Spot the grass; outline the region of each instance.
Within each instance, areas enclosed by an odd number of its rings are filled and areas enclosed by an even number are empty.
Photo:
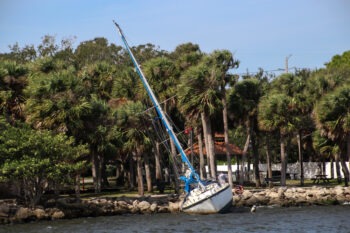
[[[311,187],[315,186],[322,187],[334,187],[339,185],[344,186],[344,182],[342,182],[339,184],[338,185],[337,179],[330,179],[329,182],[324,183],[324,182],[321,181],[320,183],[316,184],[310,179],[305,179],[304,181],[304,185],[302,186],[300,184],[300,180],[295,180],[287,179],[286,182],[286,186],[288,187]],[[244,186],[245,189],[256,189],[255,184],[256,183],[251,182],[250,183],[246,183]],[[275,182],[277,183],[274,183],[274,187],[280,187],[280,183],[279,182]],[[266,185],[264,185],[260,188],[266,188]]]

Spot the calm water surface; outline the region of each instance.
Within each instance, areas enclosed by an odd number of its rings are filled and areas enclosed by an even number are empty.
[[[170,214],[140,215],[130,215],[90,218],[84,218],[69,220],[48,221],[20,224],[0,226],[0,233],[18,233],[22,232],[31,233],[97,233],[132,232],[162,233],[171,232],[184,232],[188,233],[195,232],[257,232],[261,233],[268,232],[314,233],[318,232],[341,233],[350,233],[350,205],[345,206],[322,206],[281,208],[277,207],[264,207],[258,208],[256,213],[250,213],[250,210],[246,208],[236,209],[229,213],[224,214],[204,215]]]

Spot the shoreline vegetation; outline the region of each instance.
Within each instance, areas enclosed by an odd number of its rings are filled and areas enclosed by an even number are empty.
[[[55,37],[46,35],[38,47],[13,45],[10,53],[0,53],[0,185],[6,184],[0,191],[19,200],[0,200],[0,223],[11,223],[68,218],[122,214],[178,212],[182,197],[173,195],[151,196],[155,184],[160,192],[162,186],[170,184],[173,192],[179,193],[181,185],[178,172],[186,169],[178,159],[177,152],[166,131],[157,112],[148,106],[153,106],[139,80],[126,50],[102,37],[82,42],[74,49],[72,39],[62,40],[62,45],[56,44]],[[233,184],[232,163],[237,165],[236,183],[244,184],[254,180],[256,184],[245,186],[243,194],[234,196],[234,206],[269,205],[287,206],[292,205],[335,204],[349,201],[349,189],[335,185],[342,183],[347,187],[350,179],[349,165],[350,145],[350,50],[333,56],[323,69],[297,69],[293,72],[287,71],[277,75],[261,69],[256,73],[237,74],[235,70],[241,62],[228,50],[215,50],[209,53],[202,52],[199,45],[190,42],[178,45],[173,51],[165,51],[150,43],[131,47],[160,102],[182,138],[183,147],[192,149],[187,151],[191,162],[202,178],[218,178],[216,164],[227,164],[228,183]],[[300,187],[315,178],[305,174],[326,175],[332,179],[328,184],[308,184],[306,188],[297,188],[297,183],[289,183],[288,164],[297,162]],[[267,164],[265,171],[270,183],[278,180],[280,188],[259,189],[264,185],[259,167],[263,164]],[[108,177],[113,177],[116,186],[123,187],[122,191],[110,189]],[[317,169],[304,167],[304,161],[317,162]],[[123,189],[137,191],[138,198],[129,196]],[[279,175],[274,175],[273,164],[280,164]],[[326,172],[326,162],[332,162],[331,175]],[[92,177],[92,183],[87,187],[83,177]],[[84,187],[90,192],[79,196]],[[102,193],[104,188],[109,188],[107,197]],[[78,198],[73,198],[68,195],[75,192]],[[14,192],[6,186],[14,184]]]
[[[13,199],[6,199],[0,200],[0,224],[21,223],[43,220],[72,219],[72,218],[105,216],[134,214],[179,213],[183,196],[172,194],[156,194],[141,197],[131,196],[109,197],[91,197],[79,199],[70,197],[62,197],[55,199],[47,199],[45,203],[34,208],[30,208],[20,204]],[[281,207],[298,206],[323,205],[329,205],[346,204],[350,203],[350,187],[336,186],[286,187],[279,187],[256,189],[246,189],[240,194],[235,194],[233,188],[233,203],[232,208],[259,206],[277,206]]]

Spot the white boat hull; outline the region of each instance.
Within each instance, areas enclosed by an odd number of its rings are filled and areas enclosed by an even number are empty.
[[[190,193],[185,199],[182,205],[182,211],[187,213],[200,214],[206,214],[217,213],[225,211],[228,207],[232,206],[232,199],[233,201],[232,190],[228,184],[221,186],[217,183],[213,183],[205,187],[207,189],[203,191],[198,188],[194,189]]]

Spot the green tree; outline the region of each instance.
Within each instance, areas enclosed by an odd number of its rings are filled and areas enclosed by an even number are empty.
[[[270,132],[275,131],[279,131],[280,138],[281,168],[281,185],[284,186],[286,185],[286,168],[287,164],[286,149],[286,139],[287,135],[295,130],[293,122],[294,118],[289,110],[291,102],[291,98],[285,94],[280,94],[272,92],[273,93],[267,93],[261,100],[258,107],[258,120],[259,128],[266,131]]]
[[[247,135],[249,136],[251,145],[253,150],[254,160],[254,166],[256,185],[258,188],[261,184],[260,183],[259,165],[258,142],[258,137],[259,133],[257,117],[258,117],[258,104],[262,95],[262,81],[255,77],[251,77],[243,80],[237,83],[232,90],[229,97],[230,99],[230,112],[234,114],[237,120],[241,121],[243,124],[241,125],[247,129]]]
[[[0,63],[0,113],[4,114],[9,122],[13,122],[17,120],[24,120],[23,109],[23,105],[25,101],[23,91],[27,84],[28,74],[28,70],[27,66],[19,64],[14,61],[4,61]]]
[[[315,107],[315,119],[317,128],[320,130],[321,134],[336,142],[339,147],[342,166],[343,171],[345,180],[345,186],[348,186],[349,178],[349,171],[345,162],[348,154],[348,145],[350,138],[350,85],[349,84],[338,88],[322,97]]]
[[[237,77],[228,73],[230,69],[238,68],[239,64],[239,60],[234,60],[233,55],[230,51],[226,50],[216,50],[210,54],[206,60],[205,58],[205,63],[209,66],[211,70],[211,74],[215,75],[218,82],[218,89],[221,95],[222,109],[223,122],[224,128],[224,138],[226,150],[226,154],[228,166],[228,180],[231,187],[233,187],[232,173],[231,162],[231,155],[229,151],[229,146],[228,123],[228,109],[226,95],[226,88],[233,85],[237,81]]]
[[[162,109],[167,116],[176,106],[176,102],[174,97],[176,93],[176,89],[179,78],[178,71],[175,65],[169,58],[163,57],[159,57],[148,60],[143,66],[143,70],[154,92],[158,97],[159,101],[163,103]],[[177,168],[175,163],[177,154],[176,149],[174,142],[170,139],[171,148],[172,164],[173,171],[175,175],[174,184],[175,182],[175,189],[176,193],[179,193],[179,182],[177,178],[178,174]],[[155,153],[157,157],[155,158],[156,160],[160,159],[158,153]],[[160,137],[156,143],[160,143],[161,138]],[[157,168],[158,171],[162,168]],[[140,89],[144,91],[144,88]]]
[[[45,73],[41,72],[35,72],[30,76],[28,85],[25,90],[27,98],[25,105],[26,121],[30,123],[37,129],[49,129],[58,132],[64,132],[70,135],[72,135],[82,129],[83,123],[81,116],[85,113],[90,111],[91,107],[87,99],[80,94],[79,90],[83,89],[81,85],[81,80],[76,78],[76,74],[74,69],[62,70],[58,72],[54,72],[55,61],[45,61],[43,66],[39,65],[41,71],[45,65]]]
[[[330,158],[332,162],[334,161],[335,161],[336,167],[336,171],[338,184],[342,183],[341,182],[341,174],[339,160],[340,162],[339,147],[334,141],[333,141],[325,136],[321,135],[319,130],[315,130],[312,135],[313,141],[313,145],[315,149],[323,158],[323,159]],[[335,178],[334,177],[333,167],[333,163],[332,163],[331,170],[331,179]]]
[[[175,62],[177,68],[180,72],[184,72],[186,70],[190,67],[197,64],[201,59],[203,55],[201,51],[200,50],[199,45],[190,43],[185,43],[177,46],[174,51],[170,54],[169,55],[171,59]]]
[[[137,173],[138,194],[142,196],[144,195],[144,189],[142,167],[143,160],[148,159],[149,150],[151,143],[150,139],[147,134],[147,119],[146,115],[142,114],[145,109],[144,105],[140,102],[133,102],[129,101],[116,110],[116,116],[118,120],[118,124],[122,127],[122,132],[124,141],[123,146],[127,152],[128,151],[131,156],[132,162],[135,158],[136,161]],[[151,183],[148,177],[147,182]]]
[[[327,63],[326,64],[326,68],[329,69],[341,69],[348,68],[350,64],[350,51],[346,51],[341,55],[337,55],[333,56],[331,61]]]
[[[74,134],[77,139],[89,144],[91,152],[92,171],[95,189],[96,193],[100,192],[103,185],[108,185],[108,181],[105,173],[107,158],[117,151],[115,143],[119,141],[119,129],[115,125],[115,120],[113,116],[111,107],[108,103],[111,99],[111,95],[113,83],[113,78],[115,75],[115,69],[105,61],[86,66],[79,74],[79,80],[81,80],[80,92],[81,98],[87,100],[91,107],[90,111],[83,113],[80,118],[83,123],[82,128],[80,128],[78,132]]]
[[[122,47],[113,44],[109,44],[106,38],[97,37],[95,39],[82,42],[79,44],[74,53],[76,61],[79,67],[82,67],[93,64],[103,61],[112,64],[116,64],[114,63],[120,64],[119,56],[121,58],[122,51]]]
[[[71,66],[66,67],[58,64],[57,60],[44,60],[38,66],[39,72],[35,72],[31,77],[28,87],[26,91],[28,98],[26,105],[27,121],[34,125],[38,129],[50,129],[58,132],[62,132],[75,137],[77,141],[90,144],[92,166],[94,177],[94,183],[96,192],[100,192],[104,173],[105,163],[105,155],[113,153],[115,148],[111,142],[117,135],[113,126],[113,120],[109,106],[107,105],[112,87],[112,82],[113,70],[110,65],[103,63],[98,63],[95,65],[89,66],[79,73]],[[103,184],[108,184],[107,179],[103,179]]]
[[[6,57],[11,60],[13,60],[19,63],[23,64],[29,61],[34,61],[37,57],[37,52],[35,49],[34,45],[27,45],[22,48],[21,49],[18,43],[15,43],[15,44],[11,46],[11,44],[9,47],[11,52],[4,57]]]
[[[42,37],[42,42],[39,46],[38,44],[38,52],[40,57],[52,57],[55,55],[59,48],[55,41],[57,41],[56,40],[55,36],[48,35],[44,35],[46,36]]]
[[[203,54],[200,49],[199,45],[188,42],[188,43],[181,44],[176,47],[174,51],[169,54],[169,57],[173,60],[180,77],[190,68],[197,65],[202,60]],[[179,103],[177,103],[177,107],[182,113],[185,117],[186,121],[185,123],[186,127],[192,128],[190,134],[191,136],[194,131],[197,135],[199,150],[199,170],[200,176],[203,180],[206,176],[205,167],[205,161],[202,148],[203,142],[203,132],[201,124],[198,120],[198,116],[192,114],[185,111]],[[178,93],[179,88],[177,88],[176,91]]]
[[[213,178],[216,178],[216,174],[214,152],[214,142],[210,117],[214,115],[222,105],[220,92],[218,90],[219,82],[215,74],[210,72],[210,68],[203,61],[197,65],[187,69],[181,77],[181,81],[179,85],[179,105],[184,113],[189,117],[193,119],[201,117],[208,159],[210,167],[210,173]]]
[[[57,183],[66,184],[71,182],[72,177],[83,168],[85,162],[78,162],[88,151],[85,145],[76,145],[73,138],[69,138],[62,134],[55,135],[48,131],[39,131],[33,130],[28,127],[17,128],[9,126],[1,125],[0,140],[0,178],[20,184],[24,194],[23,198],[32,206],[35,206],[40,200],[45,190],[47,190],[48,184]]]

